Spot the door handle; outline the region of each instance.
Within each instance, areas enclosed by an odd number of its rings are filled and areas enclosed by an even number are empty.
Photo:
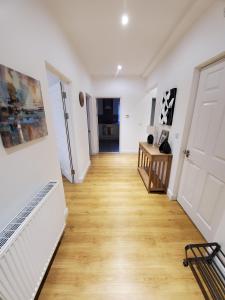
[[[184,153],[186,158],[189,158],[190,154],[190,150],[187,149],[182,152]]]

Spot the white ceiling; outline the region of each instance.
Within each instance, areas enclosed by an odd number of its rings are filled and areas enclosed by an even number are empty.
[[[70,40],[72,45],[89,72],[93,76],[115,76],[117,63],[123,66],[121,74],[127,76],[143,76],[149,66],[154,60],[169,38],[187,13],[191,10],[193,5],[198,0],[126,0],[126,5],[124,0],[43,0],[44,3],[57,20]],[[127,27],[122,27],[120,20],[121,16],[124,11],[124,6],[126,6],[130,21]],[[207,6],[209,1],[204,0]]]

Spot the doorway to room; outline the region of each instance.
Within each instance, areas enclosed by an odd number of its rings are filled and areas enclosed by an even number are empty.
[[[74,183],[74,174],[75,176],[71,146],[71,140],[70,136],[71,126],[68,112],[70,107],[69,98],[69,84],[66,82],[61,80],[58,76],[51,72],[52,71],[47,70],[48,84],[49,98],[53,121],[54,132],[56,139],[56,143],[57,153],[60,165],[62,175],[66,177],[71,183]]]
[[[120,138],[120,98],[97,98],[98,121],[99,152],[119,152]]]

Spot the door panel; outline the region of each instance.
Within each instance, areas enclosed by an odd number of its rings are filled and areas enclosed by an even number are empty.
[[[183,201],[187,203],[186,204],[192,208],[194,202],[195,190],[195,183],[198,179],[198,177],[200,169],[195,165],[194,164],[185,162],[184,170],[183,179],[185,178],[181,184],[182,184],[183,193],[182,198]]]
[[[219,89],[220,87],[221,81],[220,81],[222,77],[221,75],[223,71],[223,65],[222,67],[218,66],[216,66],[213,71],[209,71],[206,76],[205,85],[205,90]]]
[[[200,199],[197,211],[198,215],[211,227],[212,223],[213,215],[215,211],[217,203],[221,193],[223,187],[223,183],[212,175],[208,173],[206,180],[204,189]]]
[[[221,215],[225,209],[225,201],[223,200],[225,188],[225,62],[221,61],[204,68],[201,72],[192,123],[188,143],[188,148],[190,152],[189,158],[185,158],[181,179],[180,189],[178,195],[178,200],[191,218],[203,234],[208,241],[212,239],[218,226]]]
[[[210,129],[210,125],[214,116],[215,104],[214,102],[209,103],[207,102],[205,103],[203,102],[201,107],[199,109],[199,117],[196,123],[196,131],[194,139],[194,143],[193,147],[202,152],[204,152],[206,150],[206,146],[208,143],[208,133]],[[208,120],[208,122],[206,125],[205,120]]]

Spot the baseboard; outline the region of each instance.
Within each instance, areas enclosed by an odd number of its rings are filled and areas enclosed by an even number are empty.
[[[129,151],[120,150],[119,153],[124,154],[138,154],[138,151],[129,150]]]
[[[65,221],[66,222],[68,215],[68,207],[65,207],[64,211],[64,215]]]
[[[99,152],[92,152],[91,155],[95,155],[99,154]]]
[[[82,183],[84,180],[91,164],[90,159],[83,173],[80,177],[76,178],[75,183]]]
[[[174,194],[173,193],[171,190],[171,189],[168,188],[167,191],[167,195],[170,200],[177,200],[177,196]]]

